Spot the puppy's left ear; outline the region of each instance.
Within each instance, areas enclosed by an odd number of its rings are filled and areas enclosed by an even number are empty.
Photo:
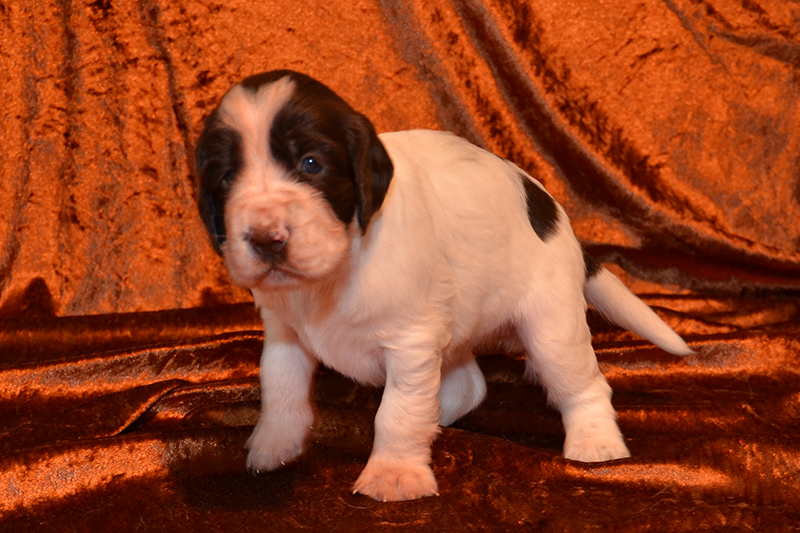
[[[348,141],[353,169],[352,170],[357,192],[357,210],[356,214],[362,233],[365,232],[370,219],[381,207],[393,175],[393,164],[387,152],[379,139],[371,122],[364,116],[356,113],[349,122],[347,130]]]

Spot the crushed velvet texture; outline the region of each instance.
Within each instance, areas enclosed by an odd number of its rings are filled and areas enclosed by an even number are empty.
[[[550,531],[792,531],[800,524],[800,32],[800,4],[778,0],[677,0],[626,2],[587,0],[329,0],[317,2],[166,0],[12,1],[0,3],[0,172],[0,529],[6,531],[319,531],[523,529]],[[296,465],[261,477],[246,474],[243,445],[258,415],[258,361],[262,337],[249,294],[231,285],[195,210],[192,149],[202,121],[228,86],[245,75],[276,68],[299,69],[324,81],[373,120],[379,131],[422,127],[452,130],[513,161],[541,180],[569,212],[580,241],[650,303],[699,353],[686,359],[674,358],[589,314],[601,367],[615,391],[614,403],[633,458],[589,466],[560,458],[563,430],[539,387],[524,380],[520,357],[487,356],[481,363],[489,384],[489,398],[478,410],[442,433],[432,453],[441,497],[385,506],[349,492],[368,456],[380,390],[361,387],[324,369],[314,385],[320,414],[307,452]]]

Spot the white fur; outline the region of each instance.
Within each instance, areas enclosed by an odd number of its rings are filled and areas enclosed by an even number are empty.
[[[638,335],[648,339],[666,351],[676,355],[686,356],[694,353],[679,336],[660,319],[651,308],[628,290],[621,281],[607,270],[602,269],[599,273],[588,281],[584,291],[586,299],[593,307],[611,321]]]
[[[363,235],[355,223],[346,229],[307,186],[289,181],[263,157],[251,166],[260,169],[237,188],[225,217],[231,234],[223,249],[233,279],[251,288],[264,320],[266,341],[261,362],[262,415],[248,443],[248,465],[255,470],[271,470],[299,456],[313,420],[310,388],[317,361],[367,385],[386,385],[376,420],[372,455],[353,489],[379,500],[407,500],[438,493],[430,462],[430,446],[442,424],[450,424],[477,406],[487,392],[472,350],[501,330],[515,329],[528,354],[528,369],[545,385],[551,402],[562,412],[566,432],[565,457],[582,461],[602,461],[629,456],[610,404],[611,391],[598,368],[585,318],[585,273],[581,249],[560,206],[556,230],[543,242],[531,228],[519,168],[452,135],[429,131],[407,131],[380,135],[396,169],[384,202]],[[311,227],[305,240],[289,256],[297,277],[292,284],[259,271],[238,233],[255,219],[272,216],[280,226],[282,217],[294,216]],[[689,349],[664,323],[604,269],[587,285],[591,301],[613,319],[624,318],[624,325],[678,354]],[[324,267],[293,259],[294,252],[324,262]]]

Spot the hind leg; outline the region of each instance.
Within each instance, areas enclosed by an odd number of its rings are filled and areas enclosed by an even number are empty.
[[[524,309],[518,327],[519,334],[526,347],[528,371],[537,377],[548,393],[548,400],[561,412],[566,434],[563,454],[566,458],[587,462],[598,462],[631,456],[616,423],[616,414],[611,404],[611,390],[599,369],[591,343],[591,337],[585,316],[585,306],[582,295],[572,294],[572,299],[563,293],[558,296],[551,294],[546,306],[541,299]]]
[[[443,376],[439,392],[439,399],[441,415],[439,423],[443,426],[448,426],[477,407],[486,396],[486,384],[482,373],[473,355],[470,353],[466,362],[452,369],[447,369]]]

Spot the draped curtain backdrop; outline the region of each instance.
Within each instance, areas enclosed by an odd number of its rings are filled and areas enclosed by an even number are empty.
[[[14,531],[168,530],[173,531],[373,531],[380,527],[428,531],[526,528],[545,531],[791,531],[800,525],[800,3],[795,0],[330,0],[289,2],[232,0],[1,0],[0,16],[0,529]],[[258,360],[263,339],[249,293],[232,285],[197,216],[192,150],[204,120],[230,85],[249,74],[279,68],[299,70],[322,80],[373,120],[378,131],[418,128],[451,130],[519,165],[543,183],[569,213],[578,239],[696,347],[698,356],[675,358],[589,314],[600,365],[615,391],[614,404],[633,458],[601,465],[585,465],[560,458],[563,429],[539,387],[523,379],[521,358],[489,355],[482,361],[490,396],[477,411],[443,432],[433,447],[441,497],[387,506],[350,493],[350,487],[370,452],[371,422],[381,394],[322,369],[314,386],[320,412],[307,452],[295,466],[261,477],[246,474],[243,445],[258,413]]]

